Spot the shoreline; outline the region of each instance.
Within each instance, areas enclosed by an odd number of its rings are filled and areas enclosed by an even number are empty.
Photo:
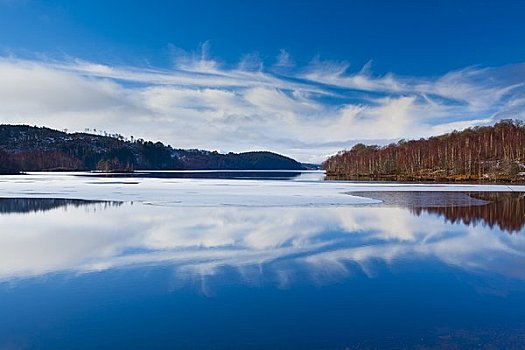
[[[490,178],[465,175],[459,175],[447,177],[415,176],[389,175],[353,175],[333,173],[327,173],[325,175],[325,181],[356,181],[379,182],[413,183],[439,183],[458,184],[462,183],[469,184],[525,184],[525,177],[502,177]]]

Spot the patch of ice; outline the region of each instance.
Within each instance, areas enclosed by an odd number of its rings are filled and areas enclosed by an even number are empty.
[[[26,175],[3,176],[0,185],[0,197],[13,198],[19,197],[34,198],[55,198],[120,201],[132,201],[147,202],[154,205],[185,207],[215,207],[228,206],[251,207],[288,207],[356,205],[381,203],[377,200],[351,195],[352,192],[402,191],[494,191],[502,192],[511,191],[525,192],[525,186],[518,185],[416,184],[340,182],[318,181],[239,180],[221,179],[166,179],[159,178],[93,177],[77,176],[85,173],[30,173]]]

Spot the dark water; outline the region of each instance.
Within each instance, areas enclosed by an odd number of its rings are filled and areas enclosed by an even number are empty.
[[[516,193],[375,193],[365,195],[386,201],[382,206],[322,208],[155,207],[131,202],[94,202],[54,199],[0,199],[0,349],[311,349],[373,349],[377,348],[456,349],[521,349],[525,347],[525,197]]]
[[[120,178],[124,177],[139,178],[170,178],[175,179],[179,178],[186,179],[233,179],[237,180],[241,179],[260,180],[292,180],[297,178],[304,174],[308,174],[307,172],[301,171],[249,171],[243,170],[235,171],[233,170],[229,171],[209,170],[211,171],[201,170],[195,171],[138,171],[127,173],[91,173],[87,176],[96,177],[116,177]],[[87,175],[79,175],[83,177]],[[317,174],[318,172],[311,172]]]

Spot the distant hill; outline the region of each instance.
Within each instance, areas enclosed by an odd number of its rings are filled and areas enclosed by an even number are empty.
[[[145,141],[141,139],[131,140],[125,140],[121,135],[107,136],[97,135],[86,133],[68,133],[43,127],[33,127],[25,125],[0,125],[0,174],[16,173],[20,171],[62,171],[83,170],[128,171],[135,169],[166,170],[301,170],[305,169],[300,163],[290,158],[275,153],[262,151],[254,152],[220,154],[222,153],[193,149],[175,149],[160,142]]]
[[[425,139],[406,141],[402,140],[397,143],[384,146],[357,144],[350,150],[342,151],[326,160],[321,166],[326,170],[328,179],[369,179],[392,180],[489,181],[525,181],[525,126],[521,121],[503,120],[492,126],[471,128]]]

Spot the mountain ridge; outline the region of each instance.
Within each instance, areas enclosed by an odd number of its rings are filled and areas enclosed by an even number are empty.
[[[0,173],[9,174],[24,171],[62,171],[85,170],[116,171],[131,171],[135,169],[164,170],[304,170],[305,166],[291,158],[268,151],[253,151],[237,153],[230,152],[225,154],[212,151],[193,149],[176,149],[159,142],[146,141],[142,139],[125,140],[121,135],[99,135],[78,132],[70,133],[45,127],[2,124],[0,128]]]

